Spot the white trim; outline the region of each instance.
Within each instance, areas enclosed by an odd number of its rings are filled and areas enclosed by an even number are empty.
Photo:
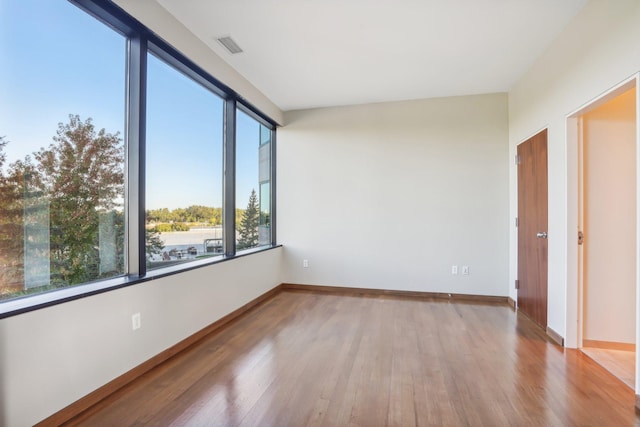
[[[637,85],[638,73],[626,78],[619,83],[592,99],[582,105],[565,116],[566,118],[575,117],[582,115],[594,109],[632,88]]]
[[[578,285],[578,264],[579,260],[577,247],[574,251],[572,243],[576,241],[572,239],[578,227],[578,193],[579,185],[578,172],[579,166],[578,158],[579,154],[577,141],[579,137],[577,117],[567,117],[565,121],[565,152],[567,161],[566,170],[566,181],[567,188],[565,210],[566,231],[567,235],[565,275],[566,279],[565,296],[566,306],[565,329],[565,347],[572,348],[579,348],[581,340],[579,332],[581,328],[579,323],[581,306],[580,305],[581,294]]]
[[[640,72],[634,76],[636,83],[636,213],[637,217],[636,228],[636,320],[635,327],[636,335],[635,386],[636,395],[640,387],[640,351],[638,351],[638,343],[640,343],[640,225],[640,149]]]
[[[636,317],[635,321],[636,343],[640,342],[640,168],[640,74],[636,73],[581,106],[567,115],[565,119],[565,148],[567,156],[566,174],[567,194],[566,206],[567,214],[566,221],[568,238],[566,248],[566,291],[565,346],[571,348],[580,348],[582,344],[582,293],[580,275],[580,250],[576,241],[576,234],[579,224],[579,176],[580,172],[579,155],[579,117],[630,89],[635,87],[636,91],[636,194],[637,213],[636,224],[638,225],[636,235]],[[636,391],[640,385],[640,352],[636,352]]]
[[[522,139],[517,143],[516,144],[516,153],[517,151],[517,146],[518,146],[532,138],[545,130],[549,133],[550,131],[550,126],[548,123],[544,123],[546,124],[538,129],[534,132],[527,135],[530,135]]]

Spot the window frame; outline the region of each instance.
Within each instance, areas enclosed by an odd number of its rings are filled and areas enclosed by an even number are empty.
[[[249,105],[242,102],[238,102],[236,108],[265,127],[270,128],[271,131],[269,152],[270,156],[270,175],[269,179],[270,189],[269,213],[270,219],[270,245],[264,245],[243,250],[243,253],[258,249],[267,249],[277,245],[276,234],[276,205],[275,201],[276,175],[276,127],[259,115],[253,111]],[[233,189],[234,199],[234,221],[235,219],[235,185]]]
[[[125,275],[112,278],[94,281],[4,301],[0,301],[0,319],[159,278],[246,256],[278,247],[276,239],[276,122],[250,103],[235,91],[214,77],[111,1],[87,0],[67,0],[126,38],[125,109],[125,223]],[[224,102],[223,113],[223,234],[224,254],[220,257],[192,261],[147,271],[145,253],[145,194],[147,78],[147,54],[152,54],[221,98]],[[236,107],[271,130],[271,167],[270,172],[271,198],[270,202],[271,244],[237,253],[235,238],[235,185]]]

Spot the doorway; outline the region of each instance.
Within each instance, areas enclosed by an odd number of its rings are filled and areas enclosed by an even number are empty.
[[[577,234],[569,244],[577,245],[578,318],[577,347],[635,390],[636,301],[637,237],[637,106],[636,83],[633,79],[571,116],[568,124],[575,127],[578,166],[577,189]]]
[[[524,313],[545,330],[547,326],[547,311],[548,291],[547,287],[548,273],[548,246],[547,235],[548,216],[547,131],[546,129],[518,145],[517,149],[518,177],[518,310]]]

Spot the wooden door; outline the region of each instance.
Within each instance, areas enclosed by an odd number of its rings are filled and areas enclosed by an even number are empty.
[[[548,241],[547,237],[548,213],[547,149],[547,131],[546,129],[519,145],[517,149],[518,161],[518,308],[545,329],[547,325],[547,305]]]

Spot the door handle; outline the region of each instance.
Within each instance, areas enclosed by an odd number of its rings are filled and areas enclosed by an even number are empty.
[[[538,232],[536,235],[537,238],[541,238],[546,239],[548,238],[548,236],[547,232]]]

